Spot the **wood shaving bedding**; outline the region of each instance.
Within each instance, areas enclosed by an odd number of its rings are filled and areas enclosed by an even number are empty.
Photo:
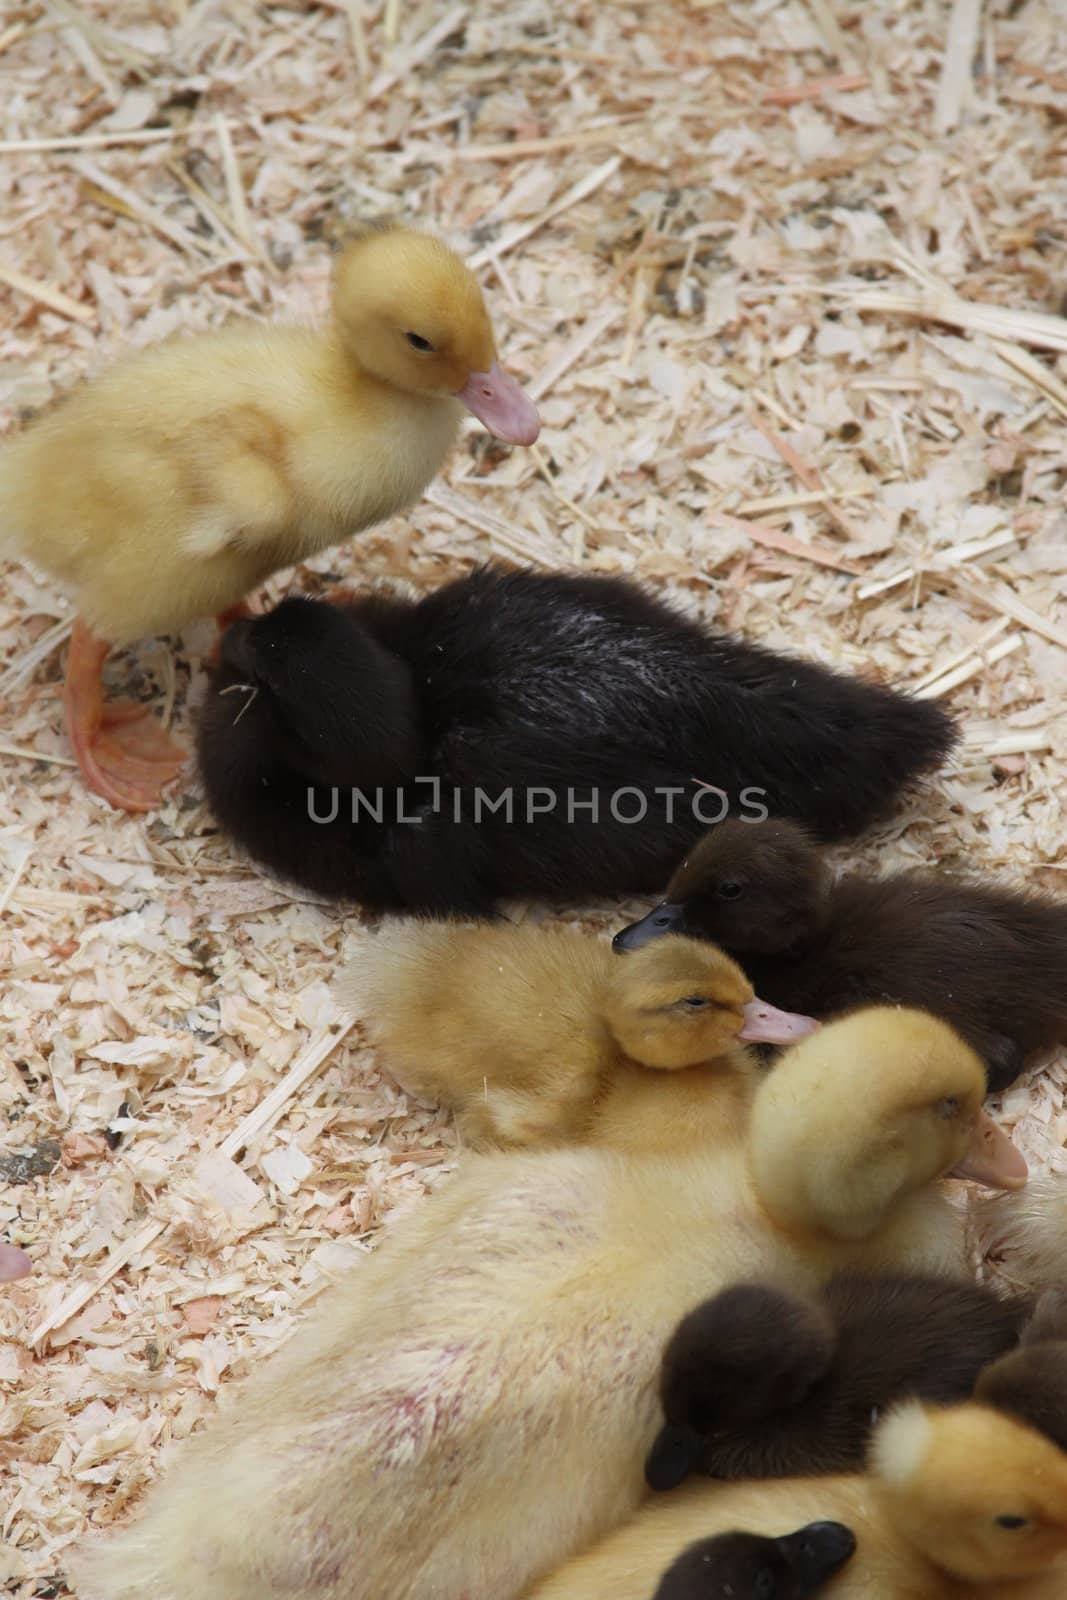
[[[271,586],[350,580],[427,588],[485,558],[638,576],[708,623],[943,697],[962,716],[967,740],[951,772],[841,862],[980,870],[1067,893],[1062,796],[1067,775],[1067,518],[1064,501],[1067,340],[1061,272],[1067,167],[1059,107],[1067,73],[1067,37],[1060,0],[903,0],[892,6],[832,0],[584,0],[564,9],[542,0],[346,0],[264,5],[228,0],[10,0],[0,26],[0,412],[12,427],[123,350],[235,315],[308,319],[324,311],[331,247],[356,220],[389,212],[435,226],[479,266],[507,363],[538,398],[545,425],[537,451],[506,451],[472,425],[443,476],[415,509]],[[59,1594],[66,1545],[118,1516],[231,1382],[290,1333],[302,1309],[394,1219],[447,1177],[457,1150],[447,1118],[409,1101],[332,1009],[327,984],[366,919],[269,881],[217,838],[191,781],[153,818],[122,818],[81,788],[61,726],[59,684],[71,608],[46,579],[13,565],[0,572],[0,923],[3,1155],[28,1157],[0,1189],[0,1231],[34,1257],[34,1277],[0,1286],[0,1572],[11,1594]],[[1001,1114],[1036,1169],[1067,1169],[1067,1057],[1061,1052],[1003,1098]],[[169,646],[145,640],[110,669],[188,734],[208,626]],[[638,903],[564,914],[609,929]]]

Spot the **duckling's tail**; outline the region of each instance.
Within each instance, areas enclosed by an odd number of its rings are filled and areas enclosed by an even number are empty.
[[[972,1198],[968,1218],[969,1242],[973,1253],[1012,1293],[1035,1294],[1067,1286],[1067,1176],[1035,1176],[1018,1192]]]
[[[94,1537],[67,1561],[65,1575],[71,1591],[80,1600],[150,1600],[180,1600],[177,1591],[172,1586],[159,1587],[161,1569],[160,1552],[155,1543],[128,1531],[104,1539]]]
[[[373,1022],[387,1015],[395,1003],[410,1003],[411,994],[420,994],[420,989],[412,987],[426,968],[440,957],[454,937],[454,925],[446,921],[438,922],[413,918],[391,919],[375,933],[366,933],[352,950],[333,987],[336,1002],[349,1016]]]
[[[941,768],[961,738],[958,721],[938,701],[917,698],[905,692],[882,685],[859,684],[864,703],[854,708],[858,714],[863,737],[843,740],[839,759],[841,773],[848,772],[852,782],[854,815],[847,831],[854,831],[856,821],[863,827],[872,816],[894,807],[903,788]],[[864,805],[868,814],[858,815]]]

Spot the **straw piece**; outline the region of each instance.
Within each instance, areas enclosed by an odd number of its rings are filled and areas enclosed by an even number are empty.
[[[96,315],[94,308],[73,300],[54,286],[36,281],[0,262],[0,281],[6,284],[17,292],[42,304],[62,315],[85,325],[95,321]]]
[[[588,173],[570,188],[558,199],[533,218],[524,223],[513,225],[490,247],[474,253],[468,263],[472,270],[476,270],[495,257],[507,253],[518,244],[537,232],[549,221],[586,199],[604,185],[622,166],[622,156],[615,155]]]
[[[848,36],[839,25],[829,0],[806,0],[807,6],[818,30],[822,35],[827,51],[844,65],[849,66],[857,61],[855,48]]]
[[[546,553],[537,540],[532,538],[516,525],[494,513],[486,511],[466,496],[456,491],[435,485],[426,491],[425,499],[471,526],[489,535],[494,543],[526,563],[545,565]]]
[[[1001,616],[981,630],[970,644],[955,652],[912,683],[911,690],[915,692],[946,675],[963,662],[970,659],[974,655],[979,655],[1010,626],[1010,618]]]
[[[966,741],[965,750],[989,759],[1012,755],[1034,753],[1052,749],[1053,742],[1047,729],[1041,729],[1028,732],[1017,732],[990,739],[978,738]]]
[[[972,67],[977,48],[983,0],[953,0],[934,112],[934,132],[940,136],[957,126],[970,94]]]
[[[951,579],[956,590],[989,609],[1006,615],[1051,642],[1067,650],[1067,629],[1054,623],[1020,600],[1002,584],[981,584],[970,581],[961,575],[957,574]]]
[[[165,168],[186,191],[201,214],[222,240],[239,256],[247,257],[250,248],[248,244],[240,239],[233,230],[232,220],[215,199],[196,182],[184,168],[177,163],[168,161]]]
[[[140,146],[195,137],[207,129],[212,124],[191,122],[182,127],[157,128],[112,132],[75,134],[55,137],[0,140],[0,154],[33,153],[115,147],[125,145]]]
[[[965,564],[973,564],[984,556],[1001,552],[1016,545],[1018,537],[1013,529],[1000,529],[984,539],[957,544],[931,558],[922,564],[911,564],[890,575],[870,580],[857,591],[857,599],[865,600],[883,594],[916,578],[923,572],[940,573]]]
[[[224,175],[232,220],[233,231],[244,245],[255,253],[261,255],[265,253],[256,237],[248,211],[236,156],[227,121],[220,113],[214,118],[214,128],[220,148]]]
[[[1021,635],[1014,633],[996,643],[972,660],[966,661],[952,671],[948,672],[919,688],[913,688],[912,692],[918,699],[930,699],[939,698],[1022,648],[1024,642]]]
[[[0,743],[0,756],[32,761],[40,761],[53,765],[76,769],[78,764],[72,759],[47,752]]]
[[[368,108],[396,85],[405,72],[410,72],[429,58],[441,42],[459,29],[467,21],[468,7],[464,4],[456,4],[414,44],[403,55],[402,64],[380,73],[370,86],[364,108]]]
[[[134,215],[193,257],[212,254],[211,245],[166,217],[127,186],[104,171],[95,163],[83,157],[75,157],[71,164],[78,172],[101,190],[113,196]]]
[[[1067,354],[1067,320],[1044,313],[983,304],[941,292],[911,293],[865,289],[840,291],[857,310],[894,312],[941,321],[970,332],[986,333],[996,338],[1016,341]]]
[[[746,407],[746,416],[773,446],[807,489],[814,492],[823,492],[825,487],[820,474],[811,464],[806,462],[790,444],[764,421],[753,407]],[[862,537],[859,530],[835,504],[833,498],[825,500],[825,508],[831,519],[852,543],[862,543]],[[766,404],[766,397],[761,395],[761,400]],[[861,570],[853,567],[847,570]]]
[[[5,886],[0,893],[0,918],[4,915],[27,868],[31,857],[31,852],[27,851],[17,863]]]
[[[333,1022],[318,1030],[309,1040],[302,1054],[282,1080],[218,1147],[221,1154],[230,1157],[237,1156],[245,1147],[272,1127],[297,1093],[322,1067],[355,1025],[354,1020],[340,1023]]]
[[[836,491],[818,490],[814,492],[780,495],[750,500],[741,503],[737,509],[739,515],[750,516],[764,513],[798,509],[813,505],[823,505],[830,501],[870,498],[875,491],[869,487]]]
[[[28,647],[14,663],[0,675],[0,701],[9,696],[13,691],[32,677],[41,663],[45,660],[69,637],[73,624],[73,617],[63,617],[42,634],[32,646]]]
[[[803,84],[763,89],[760,94],[760,103],[768,105],[789,106],[820,98],[828,94],[851,92],[868,87],[871,80],[868,74],[847,74],[813,80]]]
[[[363,0],[343,0],[343,8],[348,19],[349,31],[358,74],[361,83],[367,84],[370,79],[371,67],[364,15]]]
[[[802,541],[785,534],[765,524],[720,510],[709,510],[705,514],[705,519],[713,525],[745,533],[756,544],[809,561],[821,566],[852,574],[860,574],[863,568],[829,547]]]
[[[505,161],[528,158],[532,156],[559,152],[589,145],[614,143],[620,128],[630,126],[643,119],[618,116],[594,127],[576,130],[570,133],[491,144],[473,144],[442,148],[440,153],[443,157],[463,162],[484,160]]]

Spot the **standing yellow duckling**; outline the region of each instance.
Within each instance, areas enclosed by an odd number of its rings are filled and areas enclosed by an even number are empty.
[[[454,443],[465,406],[503,441],[532,444],[540,428],[535,406],[498,364],[493,331],[479,285],[465,264],[439,240],[404,228],[372,229],[349,244],[336,261],[330,323],[322,330],[239,322],[218,332],[173,340],[132,355],[70,397],[0,454],[0,539],[72,589],[79,609],[66,668],[66,724],[89,787],[127,811],[151,810],[185,758],[149,714],[132,704],[104,704],[100,674],[110,648],[151,634],[176,631],[202,614],[234,615],[247,593],[278,569],[309,557],[412,504],[439,470]]]

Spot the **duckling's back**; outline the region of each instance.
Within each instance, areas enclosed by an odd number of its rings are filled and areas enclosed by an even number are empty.
[[[407,919],[390,922],[357,944],[338,983],[338,996],[348,1011],[365,1020],[391,1072],[414,1094],[441,1101],[455,1112],[461,1136],[473,1144],[526,1145],[583,1133],[602,1078],[611,1065],[612,1047],[600,1011],[601,988],[614,957],[609,945],[571,929],[425,922]]]
[[[677,858],[715,815],[714,805],[695,821],[691,809],[695,779],[717,786],[728,795],[735,816],[749,791],[774,814],[795,816],[827,840],[854,832],[887,809],[904,784],[939,765],[956,739],[955,725],[940,706],[724,635],[715,636],[632,583],[610,578],[483,569],[430,595],[419,606],[428,702],[441,723],[468,724],[471,760],[480,776],[516,784],[529,763],[528,783],[602,789],[605,811],[612,781],[653,791],[657,784],[681,784],[677,824],[661,822],[656,889],[666,876],[659,863],[677,828]],[[637,887],[643,830],[631,827]]]
[[[70,394],[0,452],[0,538],[75,589],[88,623],[116,642],[178,625],[233,603],[277,568],[317,551],[411,502],[442,462],[455,437],[460,412],[451,401],[430,402],[404,396],[352,369],[332,335],[297,327],[269,327],[240,322],[212,333],[176,338],[138,352]]]
[[[323,1298],[314,1318],[276,1358],[254,1373],[230,1407],[188,1444],[127,1530],[86,1554],[74,1571],[81,1600],[325,1600],[506,1600],[560,1558],[620,1523],[643,1497],[641,1463],[658,1425],[655,1385],[663,1333],[700,1294],[722,1257],[714,1229],[696,1229],[693,1190],[665,1159],[646,1175],[612,1154],[587,1149],[471,1159],[466,1169]]]

